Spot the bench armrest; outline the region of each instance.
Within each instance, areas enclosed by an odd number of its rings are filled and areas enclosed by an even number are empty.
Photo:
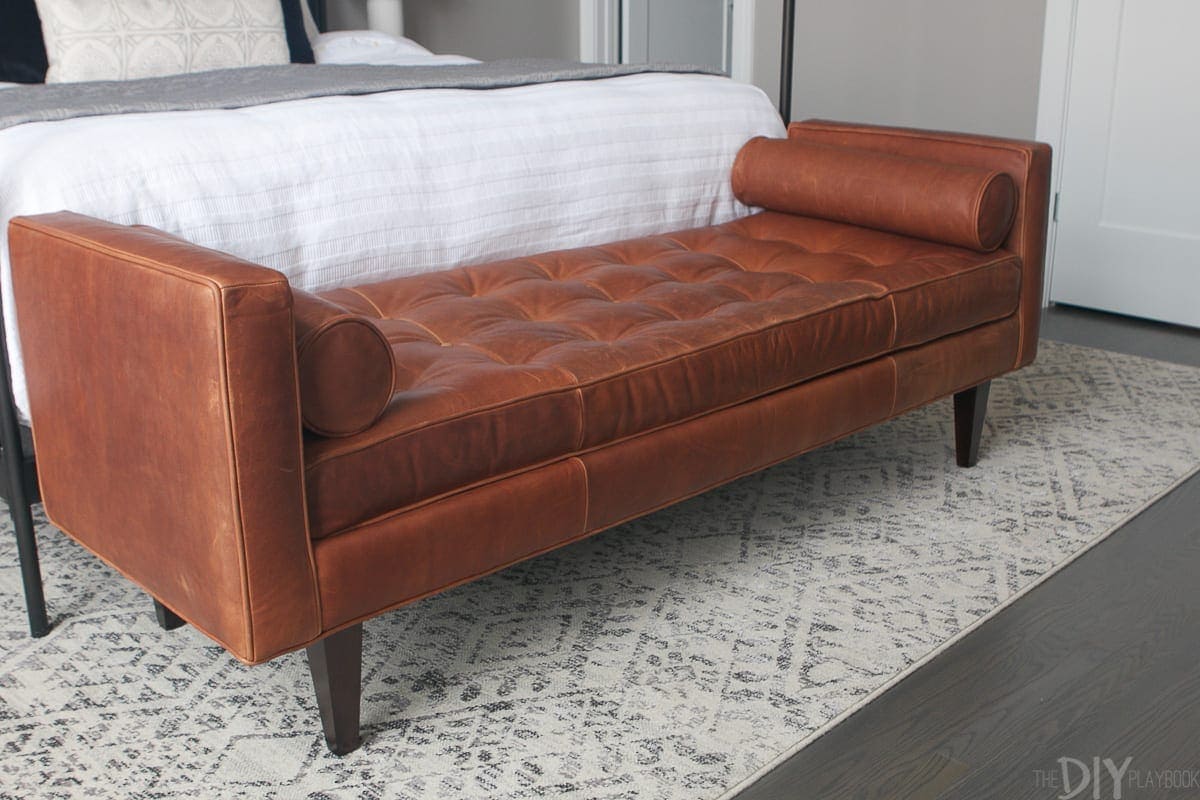
[[[149,229],[117,226],[71,213],[13,219],[9,237],[18,322],[27,366],[32,421],[42,494],[49,519],[243,661],[256,663],[315,639],[321,632],[314,564],[307,530],[291,291],[284,275]]]
[[[1035,358],[1042,307],[1044,263],[1050,192],[1050,147],[1042,143],[966,134],[929,131],[814,120],[807,120],[789,125],[789,139],[856,148],[920,159],[1002,171],[1008,174],[1015,184],[1017,199],[1013,226],[1001,247],[1020,256],[1023,270],[1019,314],[1020,338],[1016,368],[1029,363]]]

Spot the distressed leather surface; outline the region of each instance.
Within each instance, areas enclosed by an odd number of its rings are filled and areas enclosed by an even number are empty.
[[[1011,176],[1003,171],[812,142],[801,139],[779,140],[757,137],[746,144],[738,153],[731,176],[735,195],[746,204],[794,214],[848,223],[987,252],[1000,246],[1012,226],[1016,190]]]
[[[282,274],[147,228],[131,228],[64,213],[14,220],[9,228],[15,293],[30,390],[34,442],[45,509],[51,521],[246,662],[260,661],[319,634],[319,611],[310,539],[306,526],[291,291]]]
[[[1014,316],[857,365],[718,411],[421,504],[313,543],[321,581],[323,623],[329,631],[434,593],[668,505],[819,446],[945,394],[967,388],[1008,370],[1017,345],[1018,322]]]
[[[1050,154],[1043,145],[979,137],[812,122],[791,126],[793,138],[1003,171],[1017,190],[1016,220],[1000,249],[990,254],[826,220],[768,211],[720,226],[338,290],[313,299],[293,294],[279,273],[149,230],[128,228],[68,214],[14,220],[10,229],[15,292],[27,362],[41,485],[50,519],[245,661],[258,662],[306,644],[352,623],[682,499],[1023,365],[1036,354]],[[301,434],[297,339],[342,315],[364,317],[383,334],[392,355],[396,391],[377,423],[344,439]]]
[[[1020,259],[1004,251],[987,254],[831,222],[766,212],[727,225],[410,277],[325,294],[323,298],[371,318],[390,340],[397,368],[397,394],[379,422],[355,437],[310,440],[305,451],[310,520],[314,537],[328,535],[420,501],[482,481],[723,408],[856,363],[1010,315],[1016,310],[1021,282]]]
[[[789,139],[865,149],[884,153],[998,170],[1012,177],[1017,195],[1014,223],[1001,247],[1019,256],[1024,270],[1020,318],[1020,347],[1014,369],[1032,362],[1036,354],[1042,307],[1043,275],[1050,195],[1051,147],[1043,143],[968,134],[865,125],[818,120],[791,123],[788,132]]]
[[[395,370],[390,345],[385,336],[371,320],[306,292],[293,289],[293,311],[295,320],[302,421],[307,429],[319,435],[335,437],[352,435],[366,429],[376,422],[385,410],[394,392]]]

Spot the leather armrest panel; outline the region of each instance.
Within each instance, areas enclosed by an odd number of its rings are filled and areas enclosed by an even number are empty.
[[[291,292],[282,274],[145,228],[127,228],[68,213],[14,219],[9,227],[14,289],[25,359],[40,483],[47,513],[53,522],[244,661],[259,662],[311,640],[320,633],[318,598],[306,520]]]
[[[1001,247],[1021,256],[1023,272],[1020,311],[1020,345],[1016,368],[1029,363],[1035,358],[1042,308],[1043,274],[1049,205],[1051,148],[1043,143],[968,134],[928,131],[817,120],[807,120],[789,125],[788,139],[864,149],[889,154],[1003,171],[1011,177],[1015,185],[1017,201],[1013,225]]]

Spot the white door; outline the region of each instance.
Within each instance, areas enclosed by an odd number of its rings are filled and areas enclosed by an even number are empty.
[[[622,0],[622,63],[666,62],[706,66],[729,73],[730,69],[729,56],[730,19],[732,6],[730,0]]]
[[[1200,48],[1195,40],[1200,30],[1200,3],[1195,0],[1076,0],[1073,49],[1067,87],[1061,169],[1050,297],[1054,301],[1200,327]]]

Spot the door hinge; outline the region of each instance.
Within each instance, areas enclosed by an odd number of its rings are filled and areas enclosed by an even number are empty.
[[[1060,193],[1055,191],[1053,202],[1052,217],[1052,221],[1057,223],[1058,221],[1059,205]]]

